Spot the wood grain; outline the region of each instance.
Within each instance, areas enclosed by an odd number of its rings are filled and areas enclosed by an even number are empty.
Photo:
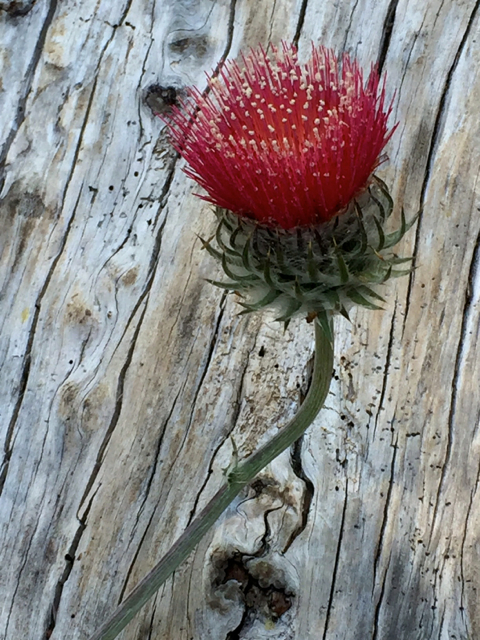
[[[232,458],[233,440],[245,457],[292,416],[308,383],[313,345],[311,327],[300,318],[284,333],[268,314],[239,318],[236,302],[204,281],[219,269],[202,249],[197,235],[208,236],[215,222],[209,207],[199,201],[146,98],[165,87],[205,86],[204,72],[256,44],[294,40],[305,58],[313,41],[351,52],[367,68],[375,61],[384,69],[398,127],[381,172],[395,194],[397,220],[403,205],[409,217],[421,209],[419,222],[402,243],[401,252],[415,256],[415,272],[387,286],[384,312],[355,311],[351,323],[338,319],[335,375],[326,407],[300,443],[269,466],[228,511],[201,546],[122,634],[124,639],[191,640],[473,640],[480,637],[479,365],[480,129],[480,2],[472,0],[346,0],[338,3],[315,0],[98,0],[0,2],[1,79],[0,90],[0,288],[0,398],[2,455],[0,477],[0,639],[86,639],[170,545],[217,488]]]

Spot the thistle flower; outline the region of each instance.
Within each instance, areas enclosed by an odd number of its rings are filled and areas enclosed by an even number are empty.
[[[381,153],[394,131],[386,125],[392,107],[385,108],[385,88],[373,66],[366,82],[357,63],[344,54],[340,64],[331,50],[313,47],[310,61],[301,66],[293,47],[285,43],[280,51],[272,47],[270,56],[261,48],[243,57],[243,68],[234,62],[227,63],[218,78],[208,77],[208,91],[203,94],[193,88],[188,103],[173,107],[170,115],[162,117],[168,125],[175,148],[187,161],[186,173],[205,189],[204,199],[216,205],[218,223],[215,235],[203,245],[221,264],[229,282],[213,283],[244,295],[245,313],[273,305],[281,308],[280,320],[287,324],[294,314],[305,312],[309,321],[315,319],[315,362],[309,391],[296,416],[245,461],[235,460],[225,483],[163,558],[139,584],[90,640],[113,640],[151,596],[179,566],[228,505],[263,468],[299,439],[316,417],[327,396],[333,369],[333,314],[338,312],[348,317],[348,307],[355,303],[374,309],[381,298],[372,286],[408,271],[393,269],[397,264],[408,261],[389,252],[417,218],[407,223],[403,214],[400,229],[387,234],[383,228],[394,207],[386,185],[372,173],[381,161]]]
[[[405,260],[384,252],[398,242],[409,227],[402,215],[402,226],[397,232],[386,234],[383,227],[394,207],[387,188],[373,173],[382,160],[381,153],[395,130],[387,125],[392,106],[385,106],[385,83],[381,84],[378,72],[373,65],[366,82],[358,63],[345,54],[339,62],[332,50],[313,46],[311,57],[306,64],[300,64],[294,47],[284,43],[281,49],[272,48],[269,55],[261,47],[242,57],[242,65],[228,61],[218,77],[208,77],[208,90],[202,94],[196,89],[191,89],[189,102],[174,109],[167,121],[174,147],[188,163],[185,172],[205,189],[206,195],[199,196],[217,206],[216,246],[204,241],[205,248],[220,261],[229,281],[213,283],[243,294],[245,313],[274,304],[282,310],[278,319],[287,323],[294,314],[301,313],[320,317],[336,311],[348,317],[348,307],[355,303],[376,309],[381,297],[369,286],[409,271],[393,270],[394,265]]]
[[[373,66],[366,84],[357,62],[344,55],[340,67],[334,53],[323,47],[313,48],[310,60],[305,65],[299,64],[294,47],[284,43],[281,51],[273,48],[270,58],[261,47],[243,58],[243,69],[235,62],[228,62],[218,78],[208,78],[209,93],[205,96],[195,89],[191,92],[192,102],[186,110],[176,110],[170,124],[174,146],[190,165],[185,172],[204,188],[208,195],[201,197],[225,209],[268,225],[287,229],[326,222],[344,208],[363,187],[378,164],[380,153],[394,131],[388,130],[387,121],[391,108],[385,109],[385,88],[379,86],[379,76]]]

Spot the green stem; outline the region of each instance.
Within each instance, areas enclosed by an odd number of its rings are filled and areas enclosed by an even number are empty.
[[[269,441],[247,459],[239,464],[229,473],[227,482],[214,496],[161,560],[133,590],[117,610],[89,640],[114,640],[141,608],[188,556],[219,517],[239,493],[262,469],[296,441],[313,421],[322,407],[329,390],[333,365],[333,356],[332,331],[329,336],[319,323],[315,320],[315,364],[310,389],[303,403],[294,418]]]

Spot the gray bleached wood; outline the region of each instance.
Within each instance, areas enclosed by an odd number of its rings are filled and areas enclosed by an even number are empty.
[[[298,37],[301,56],[307,56],[311,40],[354,53],[364,66],[381,59],[399,127],[388,149],[390,161],[380,172],[410,216],[421,207],[419,226],[403,242],[402,253],[415,253],[415,273],[386,287],[386,311],[353,313],[352,324],[337,320],[336,372],[326,407],[300,444],[274,462],[229,510],[192,556],[125,631],[123,638],[189,639],[460,640],[480,638],[480,611],[478,606],[480,506],[478,492],[480,395],[479,388],[479,150],[480,58],[478,2],[354,0],[337,3],[286,0],[67,2],[37,0],[23,16],[0,10],[1,65],[1,329],[0,430],[4,451],[0,469],[0,638],[85,640],[166,550],[215,491],[232,456],[232,436],[244,457],[293,415],[307,383],[312,352],[311,328],[300,319],[284,334],[268,314],[239,319],[235,301],[204,282],[217,268],[201,248],[196,234],[208,236],[215,222],[209,208],[199,201],[168,144],[163,126],[143,102],[149,86],[204,86],[204,73],[243,48]]]

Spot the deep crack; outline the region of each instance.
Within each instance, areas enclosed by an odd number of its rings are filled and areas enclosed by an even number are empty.
[[[378,62],[377,62],[379,74],[381,74],[384,66],[390,43],[394,25],[397,7],[399,0],[391,0],[387,10],[386,16],[384,22],[378,57]]]
[[[282,552],[286,553],[296,539],[300,536],[307,526],[308,521],[308,517],[315,491],[314,484],[306,474],[303,468],[302,461],[302,447],[304,438],[302,435],[293,445],[291,449],[290,462],[293,471],[298,478],[303,481],[305,487],[302,502],[301,515],[300,522],[291,534]]]
[[[45,633],[45,640],[50,639],[56,624],[56,618],[65,583],[66,583],[69,577],[76,559],[76,553],[83,533],[86,527],[87,519],[96,493],[94,493],[90,500],[83,516],[79,521],[79,526],[75,534],[71,544],[65,556],[65,565],[64,570],[55,588],[54,597],[51,609],[50,620]]]
[[[421,189],[419,212],[423,210],[427,188],[429,183],[433,165],[433,160],[444,115],[447,97],[449,93],[454,73],[457,67],[462,54],[480,5],[480,0],[478,0],[473,10],[463,36],[458,47],[452,64],[448,72],[440,99],[431,138],[430,145],[427,157],[425,173]],[[404,333],[410,307],[411,294],[415,277],[415,271],[417,255],[417,250],[421,236],[422,226],[422,217],[420,213],[416,229],[414,244],[412,267],[409,278],[406,296],[403,330]]]

